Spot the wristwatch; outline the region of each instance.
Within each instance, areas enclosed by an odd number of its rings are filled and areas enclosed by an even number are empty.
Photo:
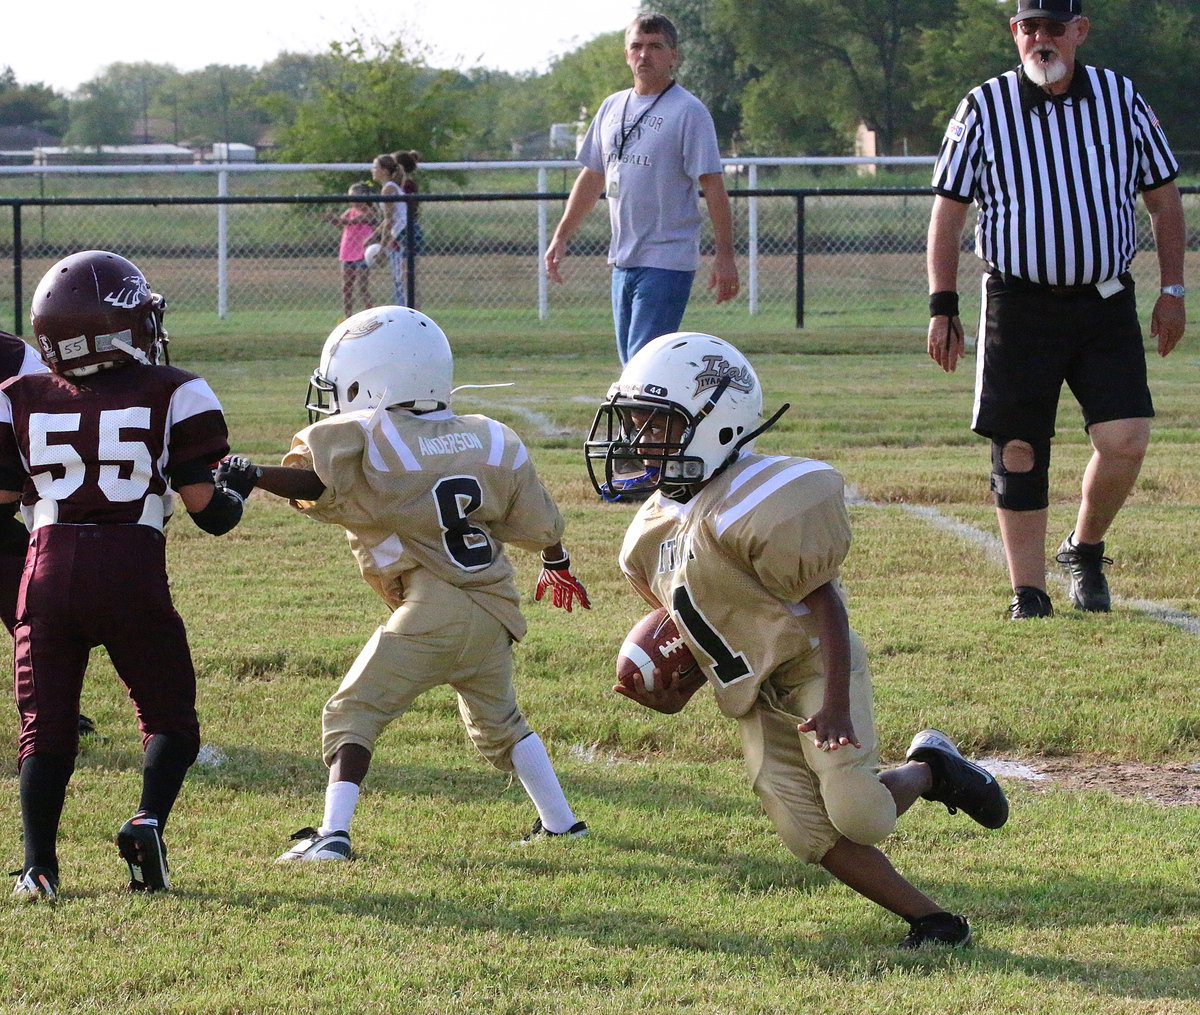
[[[1171,296],[1176,298],[1183,299],[1186,293],[1186,289],[1184,285],[1180,284],[1165,286],[1161,287],[1160,291],[1162,294]]]

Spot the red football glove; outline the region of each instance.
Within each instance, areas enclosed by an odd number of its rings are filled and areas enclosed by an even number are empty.
[[[535,596],[535,601],[541,601],[547,589],[552,589],[552,606],[571,612],[576,599],[584,609],[590,609],[590,602],[586,589],[571,572],[569,555],[559,561],[549,562],[543,558],[543,569],[538,578]]]

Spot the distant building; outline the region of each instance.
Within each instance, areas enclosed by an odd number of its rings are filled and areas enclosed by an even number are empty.
[[[61,138],[30,127],[18,125],[16,126],[0,126],[0,164],[11,165],[23,165],[32,164],[34,151],[38,147],[59,144]]]
[[[856,132],[855,141],[855,155],[859,157],[874,157],[878,154],[877,147],[877,138],[876,131],[872,130],[864,123],[860,122]],[[856,168],[859,176],[876,175],[877,166],[872,162],[871,164],[859,164]]]
[[[133,164],[191,164],[198,160],[193,149],[173,144],[160,143],[155,144],[102,145],[97,147],[71,146],[38,146],[33,151],[33,164],[40,165]]]
[[[257,153],[255,147],[249,144],[234,142],[216,142],[212,145],[211,152],[205,155],[205,161],[243,163],[256,161]]]
[[[551,125],[549,136],[549,147],[551,152],[556,155],[565,153],[574,156],[576,152],[576,144],[577,124],[573,123],[555,123]]]

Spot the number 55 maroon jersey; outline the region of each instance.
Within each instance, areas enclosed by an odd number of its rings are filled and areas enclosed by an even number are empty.
[[[172,469],[201,462],[214,464],[229,451],[227,427],[218,399],[204,379],[176,367],[130,364],[76,379],[53,374],[21,375],[0,384],[0,489],[22,492],[22,511],[31,529],[53,522],[76,524],[147,524],[160,529],[170,510],[169,486]]]

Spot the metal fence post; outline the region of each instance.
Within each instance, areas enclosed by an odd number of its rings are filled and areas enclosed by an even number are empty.
[[[796,278],[795,282],[796,302],[796,327],[801,330],[804,326],[804,311],[805,295],[804,291],[805,277],[805,195],[802,191],[796,195]]]
[[[748,311],[751,316],[758,314],[758,288],[759,284],[758,243],[759,210],[757,197],[749,197],[748,203]],[[749,190],[756,191],[758,182],[757,163],[749,166],[748,178]]]
[[[414,309],[418,309],[416,278],[416,254],[417,250],[416,237],[416,220],[414,213],[417,206],[415,197],[408,195],[404,195],[406,228],[405,229],[405,282],[408,305]]]
[[[537,201],[537,263],[535,267],[537,279],[537,299],[538,321],[546,321],[549,315],[548,306],[548,278],[544,267],[545,255],[548,245],[548,227],[547,204],[543,198]],[[537,171],[537,193],[542,194],[547,193],[548,177],[546,167],[539,167]]]
[[[23,336],[22,275],[22,204],[17,201],[12,203],[13,225],[13,274],[14,296],[14,326],[13,333],[18,336]]]
[[[219,319],[225,319],[228,312],[228,205],[219,203],[217,217],[217,314]],[[218,173],[218,197],[228,197],[228,172],[223,170]]]

